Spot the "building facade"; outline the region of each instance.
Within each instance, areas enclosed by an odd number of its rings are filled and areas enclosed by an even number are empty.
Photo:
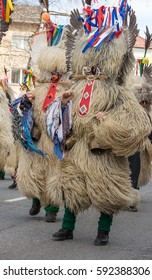
[[[7,74],[10,86],[11,86],[14,92],[18,95],[20,90],[20,86],[23,82],[24,75],[24,71],[28,68],[30,60],[30,44],[32,39],[32,35],[38,31],[40,26],[42,9],[40,6],[16,5],[13,12],[11,16],[11,23],[5,37],[2,39],[0,47],[0,79],[4,79],[5,73],[4,68],[7,69]]]
[[[135,75],[140,75],[140,63],[144,56],[145,50],[145,39],[143,37],[139,36],[138,36],[133,50],[136,61],[135,70]],[[152,43],[147,51],[146,56],[148,59],[150,64],[151,62],[152,64]]]
[[[3,79],[7,69],[7,74],[9,83],[11,87],[16,94],[17,97],[20,91],[20,86],[23,82],[24,75],[24,71],[28,69],[30,62],[30,44],[32,39],[32,35],[39,31],[41,23],[41,15],[43,10],[41,6],[21,5],[15,5],[14,10],[11,16],[11,23],[8,30],[5,35],[2,39],[0,47],[0,79]],[[133,50],[136,59],[135,70],[135,75],[140,75],[140,62],[144,55],[145,47],[145,39],[138,35],[136,43]],[[150,62],[152,63],[152,46],[150,46],[146,56],[148,57]]]

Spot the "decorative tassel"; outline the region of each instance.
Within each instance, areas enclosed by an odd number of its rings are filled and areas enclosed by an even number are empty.
[[[83,20],[84,27],[87,33],[91,33],[87,41],[87,45],[84,48],[82,52],[85,53],[88,48],[93,47],[97,50],[99,49],[101,45],[105,40],[107,41],[111,41],[114,37],[118,38],[122,31],[122,28],[126,12],[130,10],[130,8],[128,4],[127,5],[127,0],[123,0],[119,3],[117,3],[117,5],[119,6],[113,6],[112,3],[116,5],[116,3],[116,1],[112,1],[108,4],[107,1],[98,1],[98,3],[94,2],[94,6],[98,8],[92,9],[89,7],[84,8],[84,12],[85,12],[84,18],[81,18],[82,22]]]
[[[31,70],[27,70],[25,71],[24,72],[24,83],[22,84],[26,85],[29,90],[30,90],[31,86],[32,88],[32,82],[34,87],[35,87],[35,76],[33,75],[33,71]]]

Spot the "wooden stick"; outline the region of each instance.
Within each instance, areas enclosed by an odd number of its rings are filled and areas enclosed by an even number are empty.
[[[108,79],[109,77],[105,75],[99,75],[93,76],[95,75],[89,75],[77,74],[73,74],[68,78],[71,79],[83,79],[87,78],[92,79]]]

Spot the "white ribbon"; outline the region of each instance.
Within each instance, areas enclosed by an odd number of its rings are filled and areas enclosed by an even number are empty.
[[[50,137],[51,137],[52,141],[54,140],[54,136],[57,135],[58,135],[59,142],[61,143],[63,139],[63,123],[62,112],[61,99],[59,96],[47,109],[46,113],[46,117],[45,119],[47,132]],[[72,127],[72,101],[69,101],[67,105],[69,108],[69,129],[73,128]]]
[[[92,0],[92,3],[91,8],[93,9],[97,9],[101,7],[101,6],[110,7],[117,7],[121,5],[122,0]]]

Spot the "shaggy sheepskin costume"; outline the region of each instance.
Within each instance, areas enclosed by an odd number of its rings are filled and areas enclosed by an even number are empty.
[[[14,130],[14,118],[12,112],[12,105],[14,101],[14,93],[8,82],[8,80],[7,75],[2,81],[1,79],[1,84],[7,98],[7,100],[9,107],[9,116],[11,120],[11,130],[13,137],[14,141],[12,143],[11,148],[6,160],[4,168],[4,172],[9,175],[13,178],[16,172],[18,159],[19,158],[20,150],[20,145],[19,141],[16,140],[15,135],[17,133],[13,133],[17,130],[18,130],[18,124]],[[10,113],[11,110],[11,115]],[[11,140],[12,142],[12,139]]]
[[[19,160],[21,146],[19,142],[19,141],[16,140],[14,132],[14,124],[12,110],[12,106],[14,99],[14,93],[12,89],[8,84],[6,89],[7,98],[8,98],[10,103],[9,106],[11,106],[11,124],[13,136],[14,141],[11,147],[11,150],[9,156],[7,158],[6,163],[4,169],[5,173],[9,175],[13,178],[15,175],[18,163],[18,158]],[[18,129],[18,128],[19,127],[15,128]]]
[[[50,87],[51,81],[51,72],[59,72],[62,74],[64,74],[66,70],[65,51],[64,44],[62,40],[57,46],[47,47],[47,46],[42,48],[40,54],[35,62],[36,67],[36,76],[40,79],[36,88],[31,92],[34,97],[32,104],[34,113],[33,117],[34,123],[31,134],[33,138],[34,143],[37,148],[43,152],[44,156],[42,156],[36,153],[32,153],[28,151],[23,148],[21,152],[19,161],[18,165],[17,176],[17,183],[18,187],[22,194],[29,198],[35,197],[39,199],[42,205],[46,205],[46,187],[49,183],[49,178],[52,174],[56,165],[57,159],[53,152],[53,144],[46,132],[45,119],[45,114],[42,108],[46,96]],[[59,81],[57,86],[56,95],[57,96],[67,88],[68,84],[63,82],[64,81]]]
[[[8,166],[7,171],[8,171],[7,174],[12,175],[14,171],[14,168],[9,165],[10,157],[11,157],[14,145],[14,141],[12,131],[12,126],[11,115],[8,103],[8,99],[6,97],[6,93],[3,91],[1,87],[0,88],[0,101],[1,105],[0,110],[0,126],[1,130],[0,145],[0,170],[4,170],[6,165]]]
[[[149,116],[149,118],[151,118],[151,114],[152,94],[152,76],[151,78],[152,72],[152,66],[151,65],[147,66],[146,66],[143,72],[143,76],[135,76],[132,80],[132,91],[135,95],[139,103],[142,104],[142,102],[146,102],[147,104],[146,111]],[[138,182],[139,187],[142,186],[146,185],[150,181],[152,174],[152,163],[151,165],[152,159],[152,145],[150,139],[147,138],[146,144],[144,150],[140,152],[140,172]]]
[[[73,105],[72,110],[72,123],[73,123],[71,139],[66,139],[70,144],[71,149],[65,152],[65,156],[59,165],[55,175],[50,178],[50,193],[49,195],[51,203],[60,204],[64,193],[64,197],[67,207],[76,214],[80,211],[87,209],[91,204],[101,212],[112,214],[131,205],[136,205],[139,201],[138,192],[131,187],[130,174],[127,157],[144,148],[147,137],[151,130],[151,126],[150,121],[145,111],[139,104],[125,83],[126,79],[133,67],[134,61],[132,50],[138,32],[134,12],[130,13],[130,22],[129,27],[124,29],[118,38],[114,38],[111,42],[103,42],[98,51],[94,48],[90,48],[82,54],[82,50],[85,48],[88,37],[80,26],[80,22],[77,24],[75,19],[77,19],[78,11],[72,13],[72,18],[71,25],[67,34],[67,59],[71,58],[72,65],[70,69],[75,73],[71,76],[75,82],[71,89],[73,93],[72,100]],[[87,83],[93,82],[93,88],[90,107],[86,115],[81,111],[82,94]],[[92,73],[91,75],[86,73],[93,66],[100,69],[100,73],[98,77]],[[104,112],[106,119],[100,122],[95,117],[98,112]],[[73,50],[72,55],[69,50],[73,45]]]

